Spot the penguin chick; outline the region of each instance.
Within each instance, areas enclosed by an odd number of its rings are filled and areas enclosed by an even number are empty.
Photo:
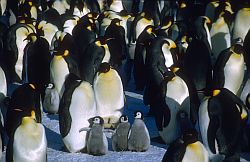
[[[119,120],[119,124],[118,124],[114,134],[112,136],[112,147],[114,151],[127,151],[128,149],[128,136],[130,127],[130,123],[128,121],[128,117],[126,115],[122,115]]]
[[[43,101],[43,106],[46,112],[54,114],[58,112],[60,99],[59,96],[58,92],[57,92],[53,83],[50,83],[46,85],[45,94]]]
[[[103,118],[99,116],[97,116],[91,119],[93,123],[89,132],[89,135],[87,143],[87,153],[89,154],[98,156],[107,154],[108,150],[108,143],[107,138],[104,133],[104,125],[103,127],[104,122]]]
[[[131,151],[135,151],[140,152],[146,151],[149,149],[150,143],[150,138],[148,130],[143,120],[143,116],[142,112],[138,111],[136,111],[134,116],[135,118],[134,122],[132,125],[131,129],[129,133],[128,145],[128,149]]]

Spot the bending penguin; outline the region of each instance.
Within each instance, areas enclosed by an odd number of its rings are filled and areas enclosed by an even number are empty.
[[[150,145],[150,138],[148,130],[143,120],[143,116],[142,112],[138,111],[136,111],[134,115],[135,120],[131,127],[131,129],[129,133],[128,144],[128,148],[130,151],[143,152],[148,150]]]
[[[121,116],[123,112],[124,106],[124,97],[123,87],[121,79],[116,70],[112,69],[109,63],[105,62],[100,65],[100,66],[98,71],[95,77],[93,85],[94,90],[97,109],[97,114],[103,118],[104,120],[104,127],[107,128],[114,128],[116,124]]]
[[[104,122],[103,118],[99,116],[96,116],[92,118],[90,124],[91,122],[91,127],[89,131],[89,134],[87,144],[87,153],[93,155],[100,156],[98,155],[103,155],[107,154],[108,150],[108,143],[107,138],[103,131],[104,131],[104,125],[103,127]],[[81,132],[84,128],[80,130]]]
[[[65,86],[66,88],[62,97],[60,101],[59,110],[58,115],[59,113],[59,121],[60,131],[64,144],[66,147],[67,151],[72,152],[78,152],[86,150],[87,142],[87,132],[79,132],[82,127],[89,127],[89,119],[95,116],[96,112],[96,107],[93,88],[88,82],[79,80],[75,75],[70,73],[65,82]]]
[[[14,161],[23,162],[46,162],[47,160],[47,141],[44,127],[41,123],[37,123],[35,119],[36,119],[34,111],[31,111],[31,115],[22,117],[22,120],[20,126],[18,126],[14,132],[13,136],[11,136],[8,142],[8,144],[6,154],[6,161],[11,162],[16,162]]]
[[[112,147],[114,151],[127,151],[128,149],[128,136],[130,128],[130,123],[128,121],[128,117],[126,115],[122,115],[120,118],[119,123],[117,126],[117,127],[114,134],[112,136]]]

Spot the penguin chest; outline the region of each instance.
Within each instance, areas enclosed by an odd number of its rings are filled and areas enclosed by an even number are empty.
[[[168,82],[167,85],[167,92],[166,97],[171,98],[177,102],[181,105],[184,100],[189,96],[189,93],[188,88],[186,84],[180,77],[176,76],[173,80]]]
[[[54,89],[48,89],[48,87],[45,91],[45,94],[43,102],[43,106],[46,111],[46,112],[53,113],[57,113],[59,108],[59,104],[60,100],[58,92]]]
[[[51,77],[52,81],[55,85],[55,87],[60,97],[62,97],[62,96],[64,89],[64,82],[66,78],[66,77],[69,73],[69,69],[66,61],[61,57],[55,56],[52,60],[50,66]]]
[[[48,23],[47,24],[43,26],[44,36],[44,37],[48,42],[51,47],[51,43],[53,38],[55,34],[59,29],[54,25],[49,23]]]
[[[37,126],[30,126],[35,129],[30,129],[26,127],[22,128],[24,127],[21,126],[17,128],[14,135],[13,152],[13,161],[24,162],[28,162],[26,161],[33,162],[42,162],[46,161],[46,156],[47,142],[44,128],[41,124],[37,124]]]
[[[182,162],[209,162],[208,154],[206,150],[202,144],[198,141],[197,142],[187,145],[186,150],[184,156],[182,160]]]
[[[92,88],[90,84],[88,85],[84,85],[85,83],[80,85],[80,86],[76,88],[72,95],[71,103],[69,109],[69,114],[71,118],[71,124],[69,133],[63,138],[63,140],[66,146],[70,152],[77,152],[86,147],[86,142],[87,144],[86,137],[87,133],[88,132],[84,131],[79,132],[80,129],[84,127],[89,127],[89,124],[88,119],[89,119],[95,116],[96,112],[96,107],[94,97],[94,93]]]
[[[118,74],[115,70],[111,69],[109,72],[105,73],[97,74],[94,81],[94,87],[95,97],[97,105],[97,110],[100,116],[113,115],[116,111],[120,111],[124,106],[124,99],[123,86],[121,80],[121,79]]]
[[[0,87],[0,91],[5,97],[7,94],[7,83],[5,74],[2,68],[0,66],[0,82],[1,82]]]
[[[17,55],[17,61],[15,65],[15,70],[17,74],[21,79],[22,77],[23,66],[24,50],[25,47],[28,43],[28,41],[24,39],[28,38],[27,37],[30,32],[31,34],[31,30],[29,31],[26,30],[28,29],[29,30],[28,26],[27,29],[25,27],[20,27],[22,28],[17,29],[16,34],[16,42],[18,54]]]
[[[123,10],[123,6],[122,1],[118,0],[117,0],[113,1],[113,2],[110,7],[110,10],[117,12],[119,12]]]
[[[165,64],[168,68],[169,67],[174,64],[173,58],[171,53],[169,49],[167,49],[169,48],[165,46],[167,45],[163,45],[162,47],[162,51],[165,59]]]
[[[250,12],[249,8],[244,8],[238,11],[236,16],[234,25],[233,30],[233,38],[231,39],[235,39],[240,37],[244,40],[247,33],[249,29],[250,22],[249,18],[250,14]]]
[[[111,56],[110,51],[108,45],[104,45],[103,47],[104,47],[105,54],[103,59],[102,62],[102,63],[105,62],[109,63],[110,61]]]
[[[229,57],[229,59],[226,64],[224,68],[224,75],[225,77],[224,88],[226,88],[233,92],[235,94],[237,93],[240,87],[244,77],[244,60],[243,55],[233,54]]]

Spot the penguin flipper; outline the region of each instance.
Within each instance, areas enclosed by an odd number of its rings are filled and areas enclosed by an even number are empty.
[[[208,144],[210,149],[212,153],[216,154],[215,143],[216,137],[216,133],[219,127],[219,122],[217,118],[215,117],[210,117],[210,122],[208,127],[207,134]]]

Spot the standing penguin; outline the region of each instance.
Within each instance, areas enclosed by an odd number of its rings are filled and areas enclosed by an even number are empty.
[[[135,120],[131,127],[130,134],[129,132],[128,144],[128,148],[130,151],[143,152],[148,150],[150,145],[150,138],[148,130],[143,120],[143,116],[142,112],[138,111],[136,111],[134,115]]]
[[[104,121],[101,116],[96,116],[91,119],[93,124],[91,124],[91,127],[89,133],[87,144],[87,153],[93,155],[98,155],[96,156],[103,155],[107,154],[108,150],[108,143],[107,138],[103,131],[104,129],[104,125],[103,127]]]
[[[181,134],[181,136],[177,139],[175,141],[171,142],[162,160],[162,162],[192,162],[210,162],[209,159],[208,152],[202,143],[199,141],[198,137],[198,133],[192,126],[187,113],[185,111],[181,111],[177,114],[177,118],[180,124]]]
[[[46,85],[45,92],[43,102],[43,107],[45,111],[46,112],[54,114],[58,112],[59,108],[59,104],[60,100],[59,95],[55,88],[55,85],[53,83],[49,83]]]
[[[116,70],[112,69],[109,63],[103,62],[100,66],[98,71],[96,74],[93,85],[97,107],[97,114],[103,118],[104,120],[104,124],[105,128],[110,128],[115,127],[115,125],[119,120],[123,112],[124,106],[124,97],[123,87],[121,79]]]
[[[238,95],[240,89],[243,81],[244,75],[244,58],[243,54],[244,50],[243,51],[242,41],[241,43],[237,43],[226,49],[221,52],[215,64],[214,69],[213,77],[214,81],[213,81],[215,89],[216,88],[221,88],[223,87],[228,89],[234,93],[234,94]]]
[[[59,121],[60,131],[64,144],[66,147],[67,151],[72,152],[78,152],[86,150],[87,142],[87,132],[82,132],[79,130],[83,127],[88,127],[89,124],[88,120],[96,115],[96,107],[93,88],[88,82],[79,80],[75,75],[69,74],[65,82],[65,88],[66,88],[60,101],[59,110],[58,115],[59,113]]]
[[[239,98],[226,88],[221,88],[219,89],[214,89],[209,96],[204,99],[199,108],[199,127],[201,134],[202,141],[204,145],[207,149],[209,153],[210,160],[219,159],[225,159],[225,161],[230,159],[233,161],[239,161],[240,159],[239,155],[242,145],[246,142],[242,140],[244,135],[243,131],[247,118],[247,112],[248,110],[244,104]]]
[[[127,151],[128,149],[128,138],[130,127],[130,123],[128,121],[128,117],[126,115],[122,115],[120,118],[119,123],[117,126],[117,127],[114,134],[112,136],[112,147],[114,151]]]
[[[32,111],[30,116],[26,116],[22,117],[21,125],[17,127],[14,131],[8,142],[6,154],[6,161],[11,162],[16,162],[14,161],[23,162],[46,162],[47,160],[47,141],[44,127],[41,123],[37,123],[35,119],[35,113],[36,112]]]

